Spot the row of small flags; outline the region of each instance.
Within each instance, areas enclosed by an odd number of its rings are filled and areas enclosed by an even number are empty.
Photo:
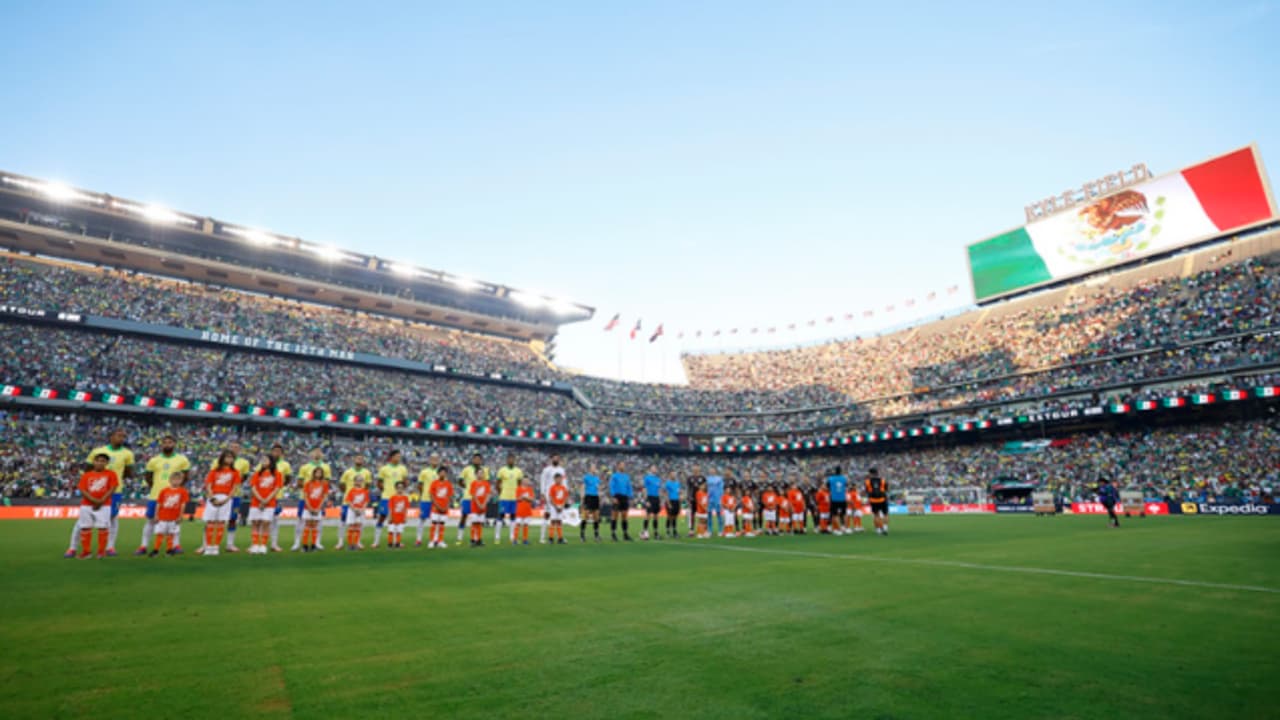
[[[200,412],[325,422],[449,432],[492,436],[632,447],[639,446],[636,438],[591,434],[519,429],[431,420],[425,418],[409,419],[350,413],[320,412],[281,407],[247,406],[234,403],[217,403],[169,398],[160,399],[142,395],[128,397],[113,393],[95,393],[84,391],[67,391],[44,387],[25,388],[15,385],[0,385],[0,396],[9,397],[23,396],[51,400],[65,399],[81,402],[96,402],[110,405],[189,410]]]
[[[746,334],[774,334],[782,330],[793,332],[803,326],[815,327],[821,322],[832,325],[838,318],[835,314],[821,319],[811,319],[803,323],[790,323],[783,326],[755,327],[740,331]],[[740,328],[731,328],[727,330],[718,329],[710,331],[676,331],[676,339],[683,339],[688,335],[701,339],[705,334],[710,337],[731,336],[739,334]],[[615,330],[621,322],[622,313],[617,313],[605,324],[603,331],[608,332]],[[642,333],[642,320],[638,318],[629,333],[630,340],[636,340]],[[649,338],[649,343],[655,342],[664,335],[664,325],[660,322]],[[945,291],[947,295],[953,295],[959,292],[959,285],[952,285]],[[932,302],[938,299],[938,292],[929,292],[926,297],[925,302]],[[861,312],[861,318],[871,318],[875,316],[875,311],[868,309]],[[908,299],[902,303],[903,307],[910,308],[916,305],[916,299]],[[855,313],[846,313],[842,316],[844,321],[850,322],[856,319]],[[891,304],[884,307],[884,313],[891,314],[897,309],[895,305]]]

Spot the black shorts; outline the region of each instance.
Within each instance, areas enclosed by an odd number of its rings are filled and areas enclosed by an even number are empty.
[[[629,511],[630,507],[630,497],[623,495],[613,495],[613,513],[625,513]]]
[[[887,500],[883,500],[881,501],[873,501],[869,503],[872,514],[880,514],[886,516],[889,514],[889,510]]]
[[[832,517],[844,518],[848,511],[848,505],[847,501],[833,501],[831,504],[831,511]]]
[[[582,500],[582,510],[585,512],[598,512],[600,508],[600,497],[597,495],[585,495]]]
[[[680,503],[677,501],[669,501],[667,504],[667,516],[670,518],[675,518],[679,516],[680,512]]]
[[[645,504],[646,513],[654,515],[659,514],[661,510],[661,502],[659,497],[655,496],[648,496],[646,499],[646,506]]]

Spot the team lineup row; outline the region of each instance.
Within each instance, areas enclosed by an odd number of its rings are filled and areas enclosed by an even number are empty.
[[[196,495],[203,496],[204,538],[200,553],[236,552],[235,531],[246,520],[252,527],[251,555],[279,551],[278,536],[286,489],[298,492],[294,550],[321,550],[320,536],[327,510],[341,506],[339,548],[362,549],[367,516],[374,517],[374,547],[381,545],[384,528],[390,548],[403,547],[404,528],[411,515],[412,493],[419,496],[417,546],[430,526],[429,548],[445,548],[445,526],[457,510],[457,545],[466,531],[473,546],[481,547],[491,504],[495,504],[493,540],[500,544],[506,526],[510,542],[529,544],[528,526],[538,524],[542,542],[564,543],[563,525],[576,493],[580,539],[585,542],[588,524],[599,542],[602,506],[608,511],[613,540],[631,541],[629,518],[633,493],[631,478],[620,463],[605,483],[595,469],[583,473],[574,491],[559,456],[553,453],[539,475],[537,490],[512,456],[494,473],[477,453],[457,475],[434,454],[412,483],[399,451],[391,450],[376,473],[357,455],[335,484],[331,465],[315,449],[293,479],[293,470],[278,444],[252,465],[236,442],[220,453],[197,492],[187,486],[193,464],[176,450],[176,438],[165,436],[158,454],[147,460],[143,480],[150,488],[143,534],[136,555],[180,554],[178,531],[182,513]],[[821,481],[738,482],[729,475],[691,475],[683,481],[659,476],[655,467],[644,477],[643,540],[679,536],[678,521],[683,504],[688,506],[689,533],[695,537],[804,533],[809,518],[819,533],[843,534],[861,531],[862,504],[855,488],[837,466]],[[92,557],[92,541],[96,530],[99,557],[114,557],[122,483],[134,474],[135,459],[119,429],[85,458],[88,468],[79,478],[80,512],[65,557]],[[888,485],[873,468],[863,483],[878,534],[888,534]]]

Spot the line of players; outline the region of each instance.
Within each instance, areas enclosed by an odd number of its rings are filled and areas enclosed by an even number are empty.
[[[445,548],[445,526],[454,507],[460,511],[455,544],[467,533],[472,546],[482,546],[491,498],[497,498],[498,511],[493,531],[494,544],[501,544],[504,527],[509,528],[510,542],[528,544],[528,526],[535,523],[535,505],[542,504],[540,542],[564,543],[563,524],[572,494],[559,456],[553,453],[540,473],[537,493],[512,454],[496,473],[491,473],[478,453],[459,473],[457,483],[439,455],[432,455],[412,486],[400,452],[392,449],[375,473],[359,455],[338,479],[342,499],[338,548],[362,549],[367,512],[375,515],[373,547],[380,546],[385,528],[389,547],[403,547],[403,533],[409,515],[411,486],[420,496],[416,545],[422,546],[425,529],[430,526],[429,548]],[[695,473],[684,482],[659,477],[655,467],[643,477],[644,504],[642,540],[678,537],[683,500],[689,501],[689,530],[691,537],[753,537],[759,534],[805,533],[807,515],[819,533],[846,534],[861,531],[862,505],[856,491],[836,466],[825,480],[815,483],[754,483]],[[238,443],[232,443],[213,463],[203,483],[205,535],[199,553],[239,552],[234,540],[238,525],[246,520],[252,528],[251,554],[279,553],[278,533],[286,486],[299,490],[293,551],[322,550],[320,534],[333,487],[333,472],[319,449],[313,450],[295,478],[279,443],[252,466]],[[87,456],[88,470],[80,477],[81,511],[65,557],[90,557],[93,531],[97,531],[99,557],[114,556],[122,482],[134,476],[134,457],[120,429]],[[179,554],[178,523],[192,495],[186,486],[192,463],[176,450],[176,438],[162,437],[160,453],[147,461],[143,480],[149,488],[145,527],[136,555]],[[633,491],[631,479],[620,463],[605,484],[594,470],[583,475],[580,490],[580,540],[586,542],[589,525],[596,543],[601,541],[602,488],[608,490],[612,540],[631,541],[629,517]],[[877,533],[888,534],[887,485],[873,468],[864,482]]]

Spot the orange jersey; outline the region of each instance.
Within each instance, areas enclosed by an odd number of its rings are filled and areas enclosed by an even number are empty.
[[[847,493],[847,505],[849,509],[859,509],[861,505],[859,497],[855,490],[850,489]]]
[[[329,490],[329,483],[323,480],[311,480],[306,483],[303,490],[304,496],[305,509],[310,512],[317,513],[323,509]]]
[[[732,512],[737,508],[738,502],[736,497],[731,494],[726,494],[722,499],[722,508],[726,511]]]
[[[113,493],[119,485],[116,473],[110,469],[101,471],[91,470],[82,474],[78,484],[78,488],[82,496],[82,505],[105,504],[109,501]]]
[[[754,514],[754,501],[750,494],[743,494],[740,505],[742,512],[746,514]]]
[[[831,496],[829,490],[824,487],[818,490],[815,494],[815,500],[817,507],[820,512],[827,513],[830,511],[831,503]]]
[[[450,504],[454,491],[453,486],[448,480],[438,479],[431,483],[428,490],[432,505],[432,513],[445,514],[449,511]]]
[[[779,496],[772,491],[765,491],[762,496],[762,502],[765,509],[769,510],[773,510],[777,508],[779,504]]]
[[[156,501],[156,521],[171,522],[179,520],[183,509],[188,501],[190,496],[187,490],[181,487],[167,487],[162,489]]]
[[[522,486],[517,488],[516,496],[517,506],[516,518],[527,518],[532,517],[533,504],[536,496],[532,487]]]
[[[277,491],[283,487],[283,480],[281,474],[277,471],[258,470],[251,479],[251,507],[276,507]]]
[[[563,484],[555,483],[549,488],[549,497],[552,505],[558,508],[562,508],[568,503],[568,490]]]
[[[708,496],[707,492],[703,490],[699,490],[695,496],[696,512],[699,514],[706,514],[708,510]]]
[[[798,513],[803,511],[806,505],[804,494],[798,489],[794,488],[788,491],[788,499],[793,512]]]
[[[397,525],[405,523],[410,505],[408,497],[404,495],[396,495],[390,498],[388,505],[390,519],[389,522]]]
[[[492,489],[490,483],[486,480],[477,480],[471,483],[470,489],[472,505],[472,510],[474,514],[483,514],[488,504]]]
[[[353,487],[347,491],[345,498],[345,503],[353,510],[363,511],[368,505],[370,496],[368,488],[360,487]]]
[[[241,482],[240,472],[233,468],[211,470],[206,477],[206,490],[208,495],[231,495]]]
[[[791,506],[789,500],[785,494],[778,495],[778,510],[782,515],[786,516],[791,514]]]

